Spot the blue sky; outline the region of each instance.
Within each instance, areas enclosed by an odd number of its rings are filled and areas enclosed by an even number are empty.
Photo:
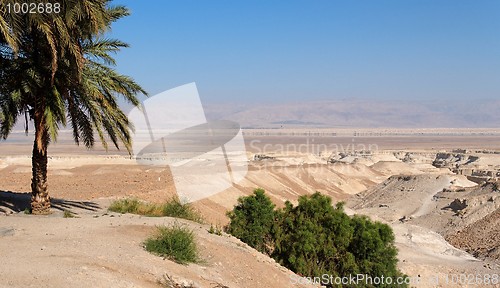
[[[120,0],[113,3],[127,5],[133,14],[113,25],[112,37],[128,42],[132,46],[117,55],[118,71],[133,77],[153,94],[190,82],[196,82],[202,99],[207,102],[229,102],[325,100],[334,99],[435,100],[452,99],[461,100],[473,98],[500,99],[500,1],[373,0],[327,1],[225,1],[165,0],[131,1]]]

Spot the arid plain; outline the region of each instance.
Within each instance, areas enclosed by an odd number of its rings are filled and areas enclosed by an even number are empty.
[[[287,129],[244,129],[248,172],[246,178],[222,192],[192,203],[203,215],[207,224],[197,224],[170,218],[148,218],[135,215],[108,213],[106,208],[113,199],[133,197],[152,202],[161,202],[177,195],[169,167],[140,165],[125,152],[112,149],[107,152],[98,146],[90,151],[72,144],[69,134],[62,132],[58,143],[49,146],[49,187],[55,212],[48,216],[23,215],[29,199],[31,172],[31,139],[18,132],[9,141],[0,143],[0,253],[2,257],[0,287],[38,286],[42,281],[46,286],[101,287],[156,287],[158,279],[167,274],[182,282],[191,282],[200,287],[214,287],[217,283],[232,287],[291,287],[292,273],[233,237],[212,235],[207,232],[211,224],[224,226],[228,220],[224,214],[236,204],[238,197],[251,194],[256,187],[262,187],[279,207],[287,200],[294,202],[301,196],[319,191],[330,196],[336,201],[345,201],[348,214],[364,214],[391,225],[396,235],[399,266],[404,273],[419,280],[415,287],[448,287],[467,286],[445,281],[451,275],[500,275],[500,196],[498,181],[500,174],[500,129],[325,129],[291,128]],[[184,266],[152,255],[142,249],[141,243],[154,229],[155,225],[176,223],[177,220],[195,231],[203,259],[203,263]],[[71,210],[80,218],[62,218],[63,210]]]

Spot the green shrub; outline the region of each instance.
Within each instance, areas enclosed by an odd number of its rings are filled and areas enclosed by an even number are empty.
[[[169,259],[181,264],[185,264],[198,261],[198,254],[193,232],[186,228],[175,224],[173,227],[167,227],[163,226],[158,228],[156,235],[149,238],[144,242],[145,249],[150,252]]]
[[[174,198],[169,201],[165,203],[161,206],[162,216],[181,218],[201,223],[203,222],[202,216],[189,204],[183,204],[178,200]]]
[[[300,196],[298,206],[294,207],[291,203],[287,202],[285,208],[280,211],[274,235],[276,248],[272,256],[279,262],[293,271],[305,275],[317,276],[325,274],[340,276],[348,275],[347,271],[355,270],[354,256],[348,250],[354,231],[350,224],[350,218],[343,211],[342,205],[338,204],[336,208],[332,207],[331,199],[316,192],[311,196]]]
[[[319,193],[299,198],[298,205],[294,207],[291,203],[287,201],[284,208],[276,211],[263,190],[259,189],[251,196],[240,198],[236,207],[229,214],[231,222],[228,226],[227,231],[256,249],[269,253],[278,262],[296,273],[308,277],[314,277],[325,275],[342,276],[360,274],[366,274],[372,277],[392,277],[395,283],[396,277],[405,276],[397,270],[397,251],[394,245],[394,234],[388,225],[372,221],[366,217],[358,216],[350,217],[343,212],[343,203],[338,203],[334,208],[330,198]],[[371,285],[359,285],[355,287],[374,287]],[[271,248],[262,249],[268,244],[272,244]],[[395,284],[378,287],[396,287]],[[398,287],[406,287],[406,285],[399,285]]]
[[[153,217],[161,217],[165,216],[186,219],[200,223],[204,222],[202,216],[189,204],[183,204],[177,199],[174,198],[162,204],[157,204],[144,202],[137,199],[121,199],[112,202],[108,209],[110,211],[120,213],[129,213]]]
[[[259,251],[270,254],[273,250],[272,237],[271,232],[275,216],[275,206],[265,194],[264,189],[255,189],[253,195],[246,197],[240,197],[238,200],[238,205],[231,211],[227,214],[231,221],[229,225],[226,227],[226,231]]]
[[[359,273],[368,275],[390,277],[394,278],[402,275],[397,269],[397,250],[393,243],[395,238],[391,228],[386,224],[371,221],[367,216],[353,216],[351,224],[354,228],[354,233],[353,238],[350,244],[349,249],[353,254],[358,264],[358,269]]]
[[[108,209],[110,211],[125,214],[123,213],[128,213],[137,214],[138,208],[140,205],[144,205],[137,199],[119,199],[121,200],[116,200],[112,202]]]

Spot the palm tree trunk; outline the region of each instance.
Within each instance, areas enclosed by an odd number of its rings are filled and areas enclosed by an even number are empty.
[[[31,205],[32,214],[50,214],[50,199],[48,194],[47,175],[47,168],[48,160],[47,156],[48,136],[45,126],[43,123],[43,115],[35,115],[40,113],[35,113],[34,121],[35,123],[35,137],[32,155],[32,181],[31,186],[32,190]]]

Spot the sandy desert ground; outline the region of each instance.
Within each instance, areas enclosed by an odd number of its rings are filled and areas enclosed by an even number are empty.
[[[316,191],[329,195],[336,201],[346,201],[348,214],[360,213],[390,224],[394,229],[402,272],[422,280],[416,287],[458,287],[445,281],[446,275],[459,274],[481,275],[500,274],[500,225],[499,221],[500,195],[494,182],[478,184],[482,178],[470,175],[500,171],[500,132],[494,129],[472,130],[364,130],[315,131],[301,130],[258,129],[245,131],[248,171],[246,178],[224,191],[192,204],[205,216],[207,224],[202,225],[170,218],[155,218],[107,213],[106,208],[113,199],[132,197],[154,202],[161,202],[177,195],[170,167],[139,165],[124,152],[113,150],[107,153],[100,148],[90,151],[74,147],[64,136],[58,144],[50,147],[49,184],[54,213],[48,216],[33,216],[22,213],[29,201],[31,143],[20,135],[0,145],[0,272],[0,287],[111,287],[158,287],[157,280],[167,274],[182,282],[192,282],[201,287],[213,287],[218,283],[231,287],[292,287],[290,280],[294,274],[231,236],[217,236],[208,233],[209,223],[223,225],[227,223],[225,212],[233,208],[239,196],[248,195],[257,187],[263,187],[275,203],[282,206],[285,200],[296,201],[300,195],[312,194]],[[203,259],[202,263],[183,266],[145,252],[141,243],[154,230],[154,226],[179,222],[195,231]],[[80,218],[62,218],[62,210],[72,210]]]

